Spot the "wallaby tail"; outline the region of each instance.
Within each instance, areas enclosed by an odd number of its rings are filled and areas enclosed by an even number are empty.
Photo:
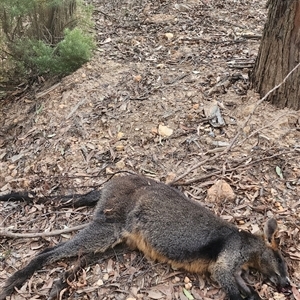
[[[25,192],[12,192],[12,193],[0,196],[0,201],[24,201],[28,203],[32,203],[34,199],[35,203],[45,203],[49,202],[54,199],[59,199],[59,204],[60,204],[58,208],[73,207],[78,208],[76,207],[81,207],[85,206],[92,207],[96,206],[97,202],[98,202],[101,196],[101,190],[94,190],[84,194],[73,194],[69,195],[51,196],[51,195],[43,197],[37,197],[32,191],[31,193]]]
[[[37,255],[26,267],[21,270],[17,271],[14,275],[9,278],[4,287],[3,290],[0,295],[0,300],[5,300],[7,296],[8,296],[12,293],[13,293],[15,287],[20,288],[25,281],[34,274],[35,271],[43,267],[49,256],[51,251],[46,253]]]
[[[103,252],[107,249],[121,242],[121,228],[115,224],[95,221],[91,223],[71,240],[51,248],[46,249],[40,253],[26,266],[11,276],[6,283],[0,295],[0,300],[3,300],[13,292],[15,287],[20,288],[25,281],[34,274],[34,272],[40,269],[44,266],[64,258],[95,252]]]

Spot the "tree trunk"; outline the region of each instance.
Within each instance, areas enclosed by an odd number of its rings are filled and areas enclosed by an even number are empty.
[[[260,95],[262,97],[270,90],[283,81],[285,77],[300,61],[300,0],[269,0],[267,5],[268,9],[268,19],[266,23],[259,51],[252,75],[252,85]],[[292,108],[297,110],[300,109],[300,66],[291,75],[286,82],[268,96],[267,100],[273,104],[281,108],[286,107]]]

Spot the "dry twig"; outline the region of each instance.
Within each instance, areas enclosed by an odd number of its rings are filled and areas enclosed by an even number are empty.
[[[294,148],[293,150],[277,153],[273,155],[261,158],[253,161],[245,165],[239,165],[236,167],[235,167],[228,169],[221,169],[217,171],[215,171],[209,174],[191,179],[183,182],[177,182],[176,185],[179,186],[187,186],[194,183],[198,182],[216,175],[222,174],[222,172],[224,177],[225,173],[228,173],[239,170],[243,170],[251,166],[266,160],[269,160],[279,156],[294,152]],[[173,184],[173,183],[174,182],[170,183]],[[204,161],[205,162],[208,160]]]
[[[13,238],[27,238],[46,237],[53,236],[67,233],[83,229],[84,228],[88,225],[86,224],[82,224],[80,225],[60,230],[56,230],[48,232],[27,233],[15,233],[7,230],[3,228],[0,228],[0,236],[8,237]]]

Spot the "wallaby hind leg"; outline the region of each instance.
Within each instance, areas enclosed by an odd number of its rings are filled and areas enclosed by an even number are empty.
[[[77,277],[81,270],[87,266],[92,265],[101,260],[104,260],[118,255],[124,253],[124,249],[125,245],[124,244],[120,244],[115,247],[107,250],[104,254],[100,252],[94,253],[95,252],[86,254],[82,257],[79,258],[79,260],[74,267],[66,271],[61,278],[54,282],[49,295],[48,300],[59,299],[59,295],[61,291],[69,286],[68,282],[71,282],[77,279]]]
[[[121,242],[121,224],[109,223],[100,220],[91,222],[86,228],[81,231],[71,240],[51,248],[46,249],[34,257],[27,266],[13,274],[7,281],[0,295],[0,300],[4,300],[8,296],[14,291],[14,287],[20,288],[25,281],[34,274],[34,272],[40,269],[45,265],[52,263],[61,259],[78,255],[82,255],[86,253],[99,252],[103,252],[109,248]]]
[[[59,299],[59,295],[60,293],[63,289],[68,287],[68,282],[71,282],[77,279],[78,274],[82,269],[96,261],[104,254],[100,252],[97,253],[90,253],[86,254],[82,257],[79,258],[79,262],[72,268],[66,271],[61,278],[54,282],[49,295],[48,300],[57,299]]]

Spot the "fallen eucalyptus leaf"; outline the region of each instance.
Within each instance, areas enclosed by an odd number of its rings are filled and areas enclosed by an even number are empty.
[[[194,298],[191,294],[187,289],[183,288],[183,292],[186,297],[190,300],[194,300]]]
[[[283,176],[281,168],[278,166],[276,166],[276,172],[278,176],[282,179],[283,179]]]

